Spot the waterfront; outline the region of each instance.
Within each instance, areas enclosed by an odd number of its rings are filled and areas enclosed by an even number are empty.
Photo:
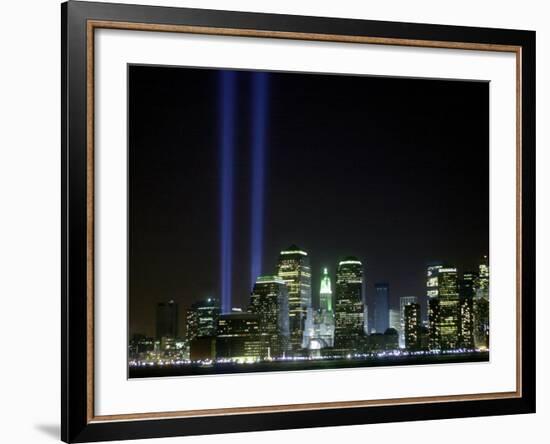
[[[202,363],[160,364],[137,366],[129,366],[129,378],[144,378],[153,377],[203,375],[282,371],[339,369],[352,368],[388,366],[473,363],[489,362],[489,351],[477,352],[437,354],[407,355],[387,355],[382,357],[374,356],[365,358],[349,359],[299,360],[293,360],[247,363],[239,364],[231,362],[206,364]]]

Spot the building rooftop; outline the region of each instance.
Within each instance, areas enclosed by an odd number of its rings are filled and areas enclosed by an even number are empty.
[[[292,255],[297,254],[305,256],[307,256],[307,252],[306,252],[293,243],[291,246],[286,249],[283,250],[279,253],[282,255]]]

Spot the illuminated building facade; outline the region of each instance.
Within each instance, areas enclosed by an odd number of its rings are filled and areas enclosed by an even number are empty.
[[[220,315],[218,322],[218,333],[216,339],[216,357],[219,359],[225,359],[246,362],[253,362],[258,361],[267,356],[267,351],[264,344],[261,339],[260,316],[254,313],[238,312],[232,312],[232,313]]]
[[[142,354],[146,354],[146,353],[155,351],[155,346],[158,342],[154,338],[143,336],[145,335],[134,334],[131,339],[129,345],[129,350],[130,356],[135,355]]]
[[[476,291],[476,283],[478,278],[478,274],[474,272],[464,272],[459,287],[460,298],[459,317],[459,339],[458,344],[461,348],[470,349],[474,348],[474,299]]]
[[[294,244],[285,250],[281,251],[279,257],[277,275],[284,281],[288,288],[288,298],[289,320],[290,339],[292,350],[296,351],[301,348],[307,315],[308,308],[310,308],[312,303],[311,290],[311,273],[308,254]]]
[[[216,335],[218,322],[221,310],[219,298],[208,298],[204,300],[196,302],[187,310],[186,317],[186,323],[187,331],[186,336],[188,341],[192,341],[197,338],[208,337],[212,337]]]
[[[331,286],[331,282],[330,278],[328,274],[328,269],[324,267],[323,271],[323,275],[321,279],[320,287],[319,300],[319,310],[333,313],[333,295]]]
[[[262,341],[265,345],[268,357],[277,357],[284,356],[288,350],[289,346],[289,324],[288,291],[285,283],[279,276],[259,276],[255,283],[251,294],[248,312],[258,315],[260,320],[260,333]]]
[[[333,307],[333,295],[331,283],[327,268],[324,268],[321,280],[319,299],[320,303],[317,318],[317,337],[322,348],[334,346],[335,324],[335,317]]]
[[[438,297],[433,297],[428,299],[428,318],[429,340],[429,350],[439,350],[441,347],[441,339],[439,322],[440,316],[440,301]]]
[[[477,349],[485,349],[489,347],[489,300],[485,298],[474,299],[474,344]]]
[[[156,310],[156,336],[158,339],[165,338],[176,338],[178,335],[178,304],[171,300],[170,301],[158,303]]]
[[[476,288],[476,296],[479,298],[483,297],[489,299],[489,269],[488,256],[484,255],[479,266],[479,273]]]
[[[453,267],[440,267],[437,272],[437,296],[430,299],[429,304],[430,311],[429,312],[430,317],[431,337],[432,348],[437,349],[453,349],[458,347],[459,335],[459,318],[460,308],[458,286],[457,269]],[[437,299],[437,302],[433,299]]]
[[[410,304],[414,304],[417,303],[417,298],[414,296],[406,296],[400,298],[399,315],[400,313],[400,327],[399,334],[400,332],[399,343],[401,348],[404,348],[406,346],[405,335],[405,307]]]
[[[415,351],[421,349],[421,308],[419,303],[411,302],[405,305],[403,309],[404,311],[404,327],[405,349]]]
[[[354,257],[348,257],[339,262],[336,278],[335,323],[335,347],[342,349],[355,349],[358,342],[363,335],[364,329],[364,310],[362,294],[363,282],[363,269],[361,261]]]
[[[421,325],[419,329],[420,333],[419,332],[420,349],[424,351],[430,350],[429,349],[429,329],[426,325]]]
[[[389,326],[389,284],[384,282],[385,283],[376,283],[375,286],[374,309],[373,318],[374,328],[377,333],[384,333]]]
[[[458,286],[457,272],[456,268],[439,266],[428,267],[427,289],[429,297],[429,335],[430,349],[436,350],[455,349],[459,348],[470,349],[475,347],[482,348],[488,346],[488,286],[489,280],[487,263],[481,263],[479,272],[464,272]]]
[[[485,349],[489,347],[489,268],[488,257],[484,255],[482,262],[479,266],[479,275],[476,287],[476,292],[473,307],[474,314],[473,318],[474,328],[474,344],[477,349]]]
[[[438,284],[439,270],[444,267],[440,264],[432,264],[427,267],[427,279],[426,283],[427,289],[427,294],[428,298],[438,297],[439,293],[439,286]]]
[[[427,269],[428,321],[422,322],[421,307],[415,296],[400,297],[399,306],[389,309],[389,283],[376,283],[374,303],[374,333],[367,335],[365,318],[367,311],[363,293],[364,279],[362,263],[357,258],[349,257],[339,262],[336,277],[335,299],[328,269],[324,267],[320,280],[318,306],[313,308],[311,298],[311,277],[307,253],[294,247],[281,252],[276,276],[258,276],[253,287],[246,312],[234,308],[231,313],[221,314],[220,300],[211,298],[196,302],[187,310],[187,338],[178,338],[178,306],[173,300],[156,304],[156,337],[150,338],[137,334],[129,342],[130,365],[168,365],[192,362],[206,365],[252,363],[264,361],[275,362],[288,357],[310,360],[323,359],[359,359],[375,357],[393,356],[399,348],[414,352],[431,350],[435,354],[448,351],[457,354],[489,350],[489,268],[486,258],[479,266],[479,271],[463,273],[459,280],[456,267],[432,265]],[[301,338],[300,344],[292,343],[290,304],[292,290],[295,296],[295,319],[299,319],[305,311],[303,322],[298,324],[296,339]],[[403,355],[416,356],[416,352]]]
[[[335,320],[333,308],[333,296],[331,282],[327,268],[324,267],[320,285],[319,302],[319,307],[316,311],[312,308],[308,310],[305,333],[304,334],[303,347],[310,350],[321,349],[334,346],[335,324]]]

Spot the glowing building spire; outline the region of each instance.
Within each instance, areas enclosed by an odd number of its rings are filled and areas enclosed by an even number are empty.
[[[325,310],[331,313],[333,309],[332,306],[332,297],[331,282],[330,278],[328,274],[328,269],[324,268],[320,286],[320,309]]]

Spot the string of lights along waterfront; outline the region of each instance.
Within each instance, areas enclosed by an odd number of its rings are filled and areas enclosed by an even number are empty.
[[[487,360],[489,349],[489,268],[487,255],[481,258],[477,269],[462,271],[447,263],[429,263],[426,268],[426,287],[427,319],[423,320],[421,298],[414,295],[401,296],[395,308],[390,303],[390,282],[375,282],[372,307],[367,307],[365,291],[365,265],[358,257],[349,256],[337,261],[334,283],[328,266],[318,271],[319,293],[315,299],[312,294],[312,278],[317,275],[311,271],[309,253],[295,244],[281,251],[273,274],[258,276],[252,286],[247,306],[223,309],[219,298],[211,297],[197,301],[187,308],[184,323],[184,334],[180,334],[180,313],[177,300],[168,300],[151,307],[156,316],[156,337],[133,334],[129,344],[130,375],[138,377],[168,369],[171,374],[194,374],[241,371],[260,371],[304,368],[404,364]],[[369,309],[372,321],[369,326]]]

